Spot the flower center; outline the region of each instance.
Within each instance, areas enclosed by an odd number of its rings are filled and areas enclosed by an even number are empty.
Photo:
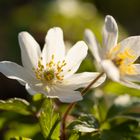
[[[43,76],[44,74],[44,79],[49,82],[50,81],[51,81],[55,78],[54,71],[52,70],[48,70],[50,71],[44,71]]]
[[[66,64],[65,60],[59,61],[56,63],[55,64],[54,57],[56,56],[52,55],[51,60],[44,66],[42,62],[42,58],[39,59],[38,63],[38,67],[35,69],[34,70],[35,74],[37,79],[42,81],[43,82],[52,83],[56,81],[62,81],[64,79],[64,75],[60,74],[63,72],[63,68]]]
[[[136,56],[133,50],[129,48],[125,48],[122,52],[119,52],[121,46],[118,44],[116,47],[112,48],[108,55],[108,58],[112,59],[112,61],[119,69],[121,74],[123,75],[125,74],[132,75],[137,73],[136,70],[136,69],[133,64],[133,63],[136,58]]]

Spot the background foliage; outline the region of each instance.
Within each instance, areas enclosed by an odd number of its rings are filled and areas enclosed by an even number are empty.
[[[135,35],[140,34],[140,30],[139,26],[140,20],[139,16],[140,8],[139,10],[140,0],[118,0],[114,1],[108,0],[76,0],[42,0],[38,1],[28,0],[15,0],[11,1],[7,0],[0,0],[0,43],[1,41],[0,50],[0,60],[9,60],[21,64],[20,53],[20,49],[18,43],[17,36],[19,32],[25,30],[31,33],[43,48],[44,38],[48,29],[55,26],[59,26],[63,28],[65,41],[68,47],[72,44],[79,40],[83,40],[83,35],[85,28],[89,28],[93,30],[99,41],[101,41],[101,31],[104,20],[104,16],[108,14],[112,15],[117,21],[119,25],[119,33],[120,37],[119,40],[129,35]],[[71,115],[68,116],[68,135],[70,140],[84,139],[107,140],[140,140],[140,91],[124,87],[111,81],[107,80],[105,84],[98,89],[89,92],[86,96],[83,101],[79,102],[73,110]],[[61,115],[65,110],[68,104],[63,104],[56,100],[45,99],[42,95],[39,94],[33,97],[30,97],[23,87],[16,81],[8,79],[1,74],[0,75],[0,139],[5,140],[11,139],[12,140],[26,140],[31,139],[35,140],[54,139],[59,139],[60,119]],[[79,71],[94,71],[96,70],[94,65],[92,56],[89,54],[82,64]],[[43,107],[45,103],[47,106]]]

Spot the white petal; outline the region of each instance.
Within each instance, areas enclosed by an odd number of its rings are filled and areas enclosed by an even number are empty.
[[[134,83],[129,81],[123,80],[122,79],[119,83],[124,85],[130,88],[140,89],[140,85]]]
[[[21,54],[23,66],[31,71],[32,71],[32,68],[35,68],[37,66],[38,60],[41,54],[41,51],[39,45],[34,39],[28,32],[21,32],[18,37],[21,50]]]
[[[35,94],[39,92],[35,91],[31,88],[32,87],[28,85],[30,84],[26,84],[25,89],[26,87],[26,89],[30,95],[34,95]]]
[[[53,98],[58,98],[60,101],[68,103],[75,102],[83,99],[82,98],[80,91],[79,93],[79,91],[75,91],[71,89],[69,89],[63,86],[64,87],[59,86],[56,86],[50,87],[50,91],[47,92],[45,91],[43,86],[30,85],[26,84],[26,90],[32,95],[36,94],[37,93],[41,93],[45,95],[46,97]]]
[[[26,90],[27,90],[29,94],[33,95],[37,93],[42,93],[40,94],[48,95],[48,94],[44,89],[44,87],[42,83],[37,83],[33,84],[31,83],[27,83],[26,86]]]
[[[133,63],[132,68],[133,66],[136,71],[136,75],[140,74],[140,64],[134,64]]]
[[[125,79],[127,81],[136,82],[140,82],[140,74],[136,75],[126,75],[122,78]]]
[[[50,95],[52,95],[58,98],[61,102],[70,103],[82,100],[84,98],[80,95],[82,94],[78,91],[71,90],[63,87],[63,88],[57,86],[57,87],[54,88],[50,93]]]
[[[108,77],[114,81],[119,81],[120,77],[120,74],[118,68],[114,65],[112,61],[108,60],[103,60],[102,62],[101,60],[101,65],[104,71],[107,75]]]
[[[101,60],[99,49],[100,49],[99,43],[98,45],[95,35],[92,33],[92,31],[88,29],[86,30],[85,31],[85,39],[87,42],[89,46],[89,48],[91,51],[91,52],[95,58],[97,62],[100,62]]]
[[[63,37],[63,30],[62,32],[61,28],[55,27],[56,28],[51,28],[48,32],[45,39],[46,43],[43,49],[42,54],[43,59],[44,63],[50,62],[51,58],[52,60],[52,55],[54,55],[54,59],[56,63],[58,61],[64,59],[65,53],[65,47]]]
[[[118,34],[118,27],[116,22],[114,18],[113,17],[108,15],[109,16],[106,16],[105,20],[105,24],[103,28],[103,45],[106,52],[107,52],[113,47],[117,44]]]
[[[88,48],[86,44],[85,45],[84,41],[80,41],[78,42],[69,50],[65,59],[66,63],[66,65],[63,69],[63,72],[62,73],[64,74],[65,78],[69,77],[77,71],[81,63],[85,57],[86,57]]]
[[[69,86],[70,87],[74,90],[79,88],[88,86],[94,79],[98,77],[100,73],[96,72],[85,72],[81,73],[75,74],[68,78],[69,79],[64,80],[63,84],[66,86]],[[105,73],[104,75],[97,80],[93,85],[92,88],[98,87],[100,85],[105,81],[106,77]]]
[[[140,50],[139,52],[140,48],[140,36],[131,36],[133,37],[129,37],[123,40],[119,43],[121,47],[119,52],[118,53],[122,52],[126,50],[126,48],[130,49],[130,53],[133,53],[130,55],[134,55],[134,59],[133,57],[131,57],[125,60],[128,61],[130,63],[134,62],[140,55]]]
[[[25,68],[15,63],[7,61],[4,61],[0,62],[0,72],[2,73],[7,77],[11,79],[15,79],[17,80],[22,84],[29,83],[27,82],[31,83],[29,82],[33,83],[35,80],[33,78],[28,72]]]

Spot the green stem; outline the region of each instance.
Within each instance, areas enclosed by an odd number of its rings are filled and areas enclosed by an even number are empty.
[[[68,107],[62,118],[61,126],[60,139],[61,140],[67,140],[66,135],[66,120],[68,115],[77,102],[73,102],[75,103],[71,103]],[[88,86],[81,91],[81,95],[84,96],[94,83],[96,83],[99,78],[105,73],[103,72],[99,74]]]

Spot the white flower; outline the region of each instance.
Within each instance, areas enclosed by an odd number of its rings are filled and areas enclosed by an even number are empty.
[[[114,102],[117,106],[118,105],[124,106],[128,104],[128,102],[129,104],[131,99],[130,96],[127,94],[123,94],[125,95],[122,95],[116,98]]]
[[[134,88],[140,89],[140,87],[139,85],[134,83],[135,82],[140,82],[140,64],[133,64],[140,55],[140,36],[135,36],[129,37],[123,40],[119,43],[117,45],[118,35],[118,29],[117,24],[114,18],[113,17],[108,15],[105,19],[105,24],[103,28],[103,43],[101,48],[100,45],[101,44],[98,44],[95,37],[93,33],[88,29],[85,32],[85,36],[88,43],[90,49],[98,64],[99,65],[100,65],[102,69],[108,76],[110,78],[114,81],[118,82],[129,87]]]
[[[25,85],[27,91],[31,94],[40,93],[44,94],[48,97],[53,98],[59,98],[63,102],[73,102],[83,99],[79,91],[74,91],[79,88],[87,86],[99,73],[86,72],[77,74],[74,74],[78,69],[81,63],[87,54],[87,45],[82,41],[77,42],[68,52],[65,56],[65,47],[63,39],[63,33],[60,28],[56,27],[49,30],[47,34],[45,40],[45,44],[42,53],[38,44],[29,33],[25,32],[21,32],[19,35],[19,42],[21,50],[21,54],[23,67],[15,63],[7,61],[0,62],[0,72],[7,76],[9,78],[18,80],[21,84]],[[105,79],[105,75],[99,79],[94,85],[95,88],[100,85]]]

